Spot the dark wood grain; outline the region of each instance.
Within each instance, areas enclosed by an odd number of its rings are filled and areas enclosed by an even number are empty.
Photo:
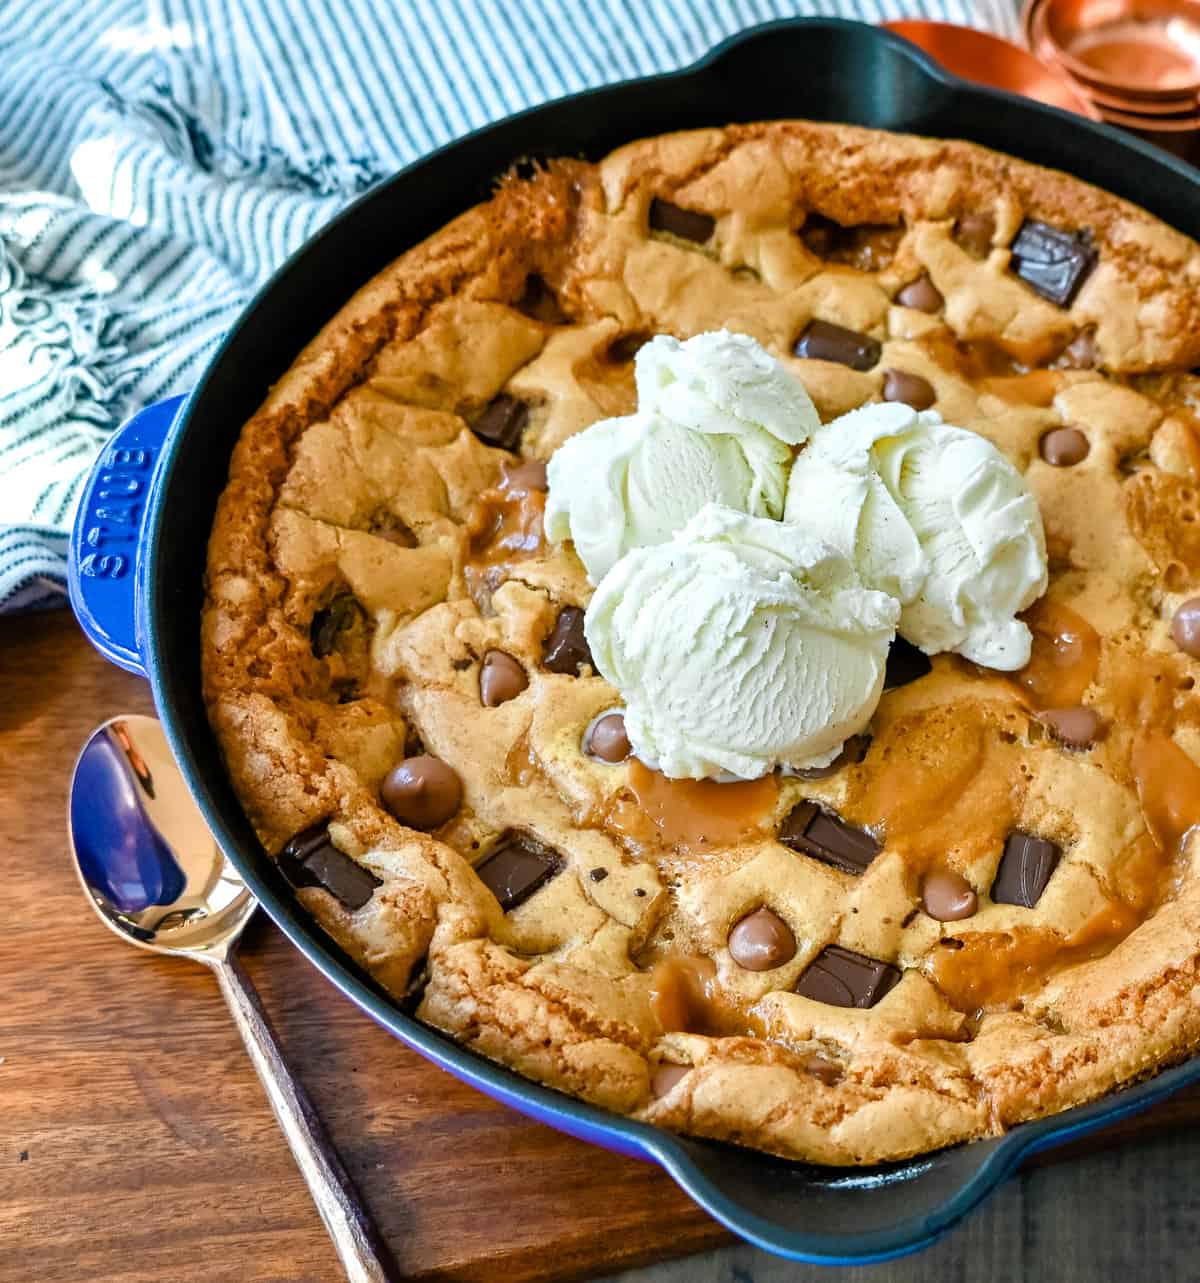
[[[0,1077],[0,1281],[47,1283],[263,1283],[337,1280],[339,1267],[209,973],[201,967],[148,955],[123,945],[95,919],[76,883],[65,841],[66,788],[74,755],[93,725],[116,712],[153,712],[146,685],[100,660],[64,611],[0,621]],[[653,1167],[583,1145],[494,1104],[406,1050],[333,990],[268,922],[254,921],[242,954],[288,1055],[407,1277],[436,1280],[560,1280],[580,1278],[724,1243],[729,1237]],[[1088,1141],[1090,1148],[1200,1118],[1200,1093],[1194,1092]]]

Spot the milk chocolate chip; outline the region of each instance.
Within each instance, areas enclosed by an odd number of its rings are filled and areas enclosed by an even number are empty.
[[[953,870],[938,870],[926,875],[921,888],[922,903],[926,913],[937,921],[956,921],[971,916],[977,911],[978,903],[977,894],[966,879]]]
[[[496,707],[516,697],[528,687],[528,678],[521,664],[505,651],[493,649],[485,653],[481,666],[479,683],[481,703],[486,707]]]
[[[773,969],[790,961],[796,954],[796,941],[790,928],[778,915],[764,906],[744,917],[733,927],[728,938],[728,946],[731,957],[743,969],[757,972]]]
[[[1075,427],[1063,427],[1048,432],[1041,439],[1039,448],[1042,458],[1050,465],[1056,467],[1067,467],[1076,465],[1086,458],[1090,450],[1090,444],[1085,434]]]
[[[883,396],[885,401],[903,403],[918,411],[922,411],[931,407],[936,401],[936,393],[932,385],[921,376],[900,370],[890,369],[884,375]]]
[[[996,229],[994,217],[989,214],[967,214],[960,219],[955,230],[955,238],[960,245],[975,257],[984,258],[989,254]]]
[[[625,760],[630,754],[631,746],[625,730],[623,715],[617,711],[602,716],[593,723],[586,737],[585,751],[595,758],[611,763],[618,763]]]
[[[381,796],[384,804],[395,818],[415,829],[430,831],[442,825],[456,813],[461,803],[462,787],[458,774],[442,760],[431,755],[423,754],[405,760],[392,769],[381,784]]]
[[[1046,709],[1038,715],[1039,720],[1048,727],[1055,738],[1072,749],[1088,749],[1102,738],[1105,730],[1104,720],[1094,709],[1084,706]]]
[[[900,305],[931,314],[939,312],[944,305],[944,298],[933,284],[928,274],[925,274],[899,291],[895,299]]]
[[[686,1075],[691,1067],[662,1061],[654,1070],[651,1077],[651,1091],[654,1097],[662,1097],[668,1094]]]
[[[1200,658],[1200,597],[1194,597],[1183,602],[1176,610],[1170,628],[1172,638],[1179,649],[1193,657]]]

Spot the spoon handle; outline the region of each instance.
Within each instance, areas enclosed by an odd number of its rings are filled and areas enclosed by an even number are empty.
[[[384,1264],[392,1258],[360,1202],[358,1194],[329,1140],[307,1094],[286,1065],[277,1040],[253,984],[234,953],[224,958],[211,960],[223,994],[293,1154],[345,1270],[349,1283],[387,1283],[398,1276]]]

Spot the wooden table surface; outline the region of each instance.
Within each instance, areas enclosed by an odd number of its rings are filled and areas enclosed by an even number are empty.
[[[79,889],[66,848],[66,791],[73,758],[94,724],[118,712],[153,712],[146,685],[100,660],[78,632],[68,611],[0,620],[0,1033],[0,1283],[296,1283],[340,1280],[338,1264],[207,969],[127,948],[99,924]],[[248,930],[242,956],[295,1068],[407,1279],[524,1281],[584,1278],[726,1242],[729,1237],[654,1167],[586,1146],[506,1110],[422,1061],[339,996],[264,918]],[[1091,1139],[1091,1147],[1200,1118],[1199,1090]]]

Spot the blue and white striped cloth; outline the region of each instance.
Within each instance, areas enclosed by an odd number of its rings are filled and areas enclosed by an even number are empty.
[[[142,405],[193,386],[220,337],[262,280],[349,199],[420,154],[496,118],[550,97],[690,63],[727,35],[762,21],[800,14],[838,15],[874,22],[905,16],[928,16],[1014,35],[1017,10],[1008,0],[0,0],[0,611],[51,603],[63,592],[66,536],[84,476],[108,433]]]

